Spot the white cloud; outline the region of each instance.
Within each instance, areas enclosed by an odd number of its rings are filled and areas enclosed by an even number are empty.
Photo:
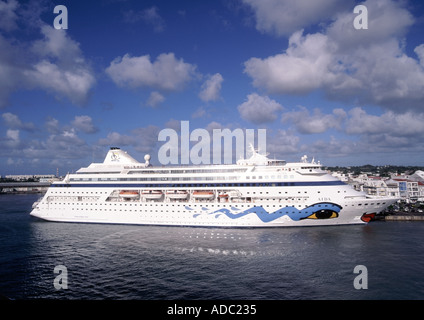
[[[58,30],[49,25],[43,25],[40,29],[43,38],[39,40],[34,41],[31,46],[31,51],[38,56],[45,58],[56,58],[59,65],[66,67],[73,63],[77,64],[84,63],[84,59],[78,42],[75,41],[69,37],[66,30],[62,29]]]
[[[95,127],[90,116],[84,115],[80,115],[82,116],[75,116],[74,120],[71,123],[74,128],[79,131],[90,134],[98,131],[98,128]]]
[[[267,153],[268,151],[271,157],[275,156],[279,158],[283,158],[289,154],[293,154],[304,151],[299,145],[300,141],[300,137],[294,134],[294,132],[290,130],[286,130],[278,129],[276,133],[267,135]]]
[[[18,130],[8,129],[6,133],[6,142],[9,147],[13,147],[13,148],[18,146],[20,142],[20,136],[19,138],[20,131]]]
[[[424,113],[407,112],[403,114],[398,114],[391,111],[387,111],[381,115],[375,115],[369,114],[363,109],[358,107],[353,109],[348,112],[348,120],[346,124],[346,133],[351,134],[358,134],[370,136],[377,134],[387,133],[391,136],[417,138],[424,136]]]
[[[279,134],[269,134],[267,140],[268,144],[267,151],[284,158],[286,154],[298,154],[303,153],[321,160],[327,160],[334,157],[348,157],[346,164],[350,165],[357,161],[369,161],[367,160],[359,160],[368,157],[370,162],[381,161],[388,164],[400,155],[411,155],[415,156],[424,150],[424,142],[422,138],[424,134],[424,113],[410,112],[399,114],[389,110],[381,114],[374,114],[368,113],[362,108],[357,107],[347,111],[338,108],[334,109],[329,113],[325,113],[316,108],[313,113],[302,107],[297,110],[284,113],[282,119],[286,125],[294,125],[285,131],[280,129]],[[300,134],[321,133],[331,128],[337,129],[337,135],[326,138],[322,135],[296,136],[295,131]],[[392,153],[395,148],[396,153]]]
[[[133,137],[126,135],[121,134],[117,132],[111,132],[106,136],[108,137],[100,139],[98,143],[99,145],[110,146],[126,146],[131,145],[135,143],[135,139]]]
[[[282,117],[282,122],[292,122],[300,133],[308,134],[321,133],[326,131],[331,128],[340,129],[342,123],[346,117],[346,112],[342,109],[334,109],[332,114],[323,114],[319,109],[315,109],[313,114],[311,115],[307,108],[300,106],[298,111],[293,111],[284,113]]]
[[[90,148],[84,140],[77,136],[75,129],[71,128],[69,129],[65,129],[59,134],[51,134],[45,141],[41,141],[39,145],[31,145],[23,150],[24,155],[30,158],[47,158],[54,159],[52,158],[69,159],[76,159],[90,154]]]
[[[17,22],[18,18],[16,12],[15,12],[19,5],[17,1],[15,0],[8,0],[7,2],[5,1],[0,1],[0,30],[11,31],[17,29]]]
[[[0,107],[4,107],[10,94],[19,89],[43,89],[59,98],[65,97],[75,104],[83,105],[87,100],[91,89],[96,82],[90,66],[86,63],[78,44],[67,35],[66,30],[57,30],[50,26],[39,22],[39,29],[33,28],[40,32],[41,38],[37,40],[18,42],[0,35],[0,45],[2,49],[0,53],[0,85]]]
[[[82,66],[74,66],[74,68],[66,69],[62,69],[57,65],[45,60],[43,60],[35,65],[33,70],[28,70],[24,72],[25,77],[29,80],[32,86],[39,87],[46,90],[66,97],[75,104],[84,104],[88,97],[88,93],[90,89],[95,83],[95,79],[89,70]]]
[[[34,124],[29,122],[30,123],[24,123],[20,120],[18,116],[9,112],[8,113],[4,113],[3,112],[2,117],[7,127],[11,128],[12,129],[21,129],[29,131],[33,131],[35,128]]]
[[[245,71],[253,80],[253,84],[257,87],[266,89],[269,93],[288,94],[305,94],[320,88],[330,98],[343,101],[354,101],[363,104],[375,104],[393,110],[403,112],[405,108],[414,109],[421,108],[424,97],[424,70],[422,60],[424,49],[419,45],[415,51],[420,60],[416,60],[405,53],[404,36],[414,20],[411,14],[403,7],[403,3],[387,0],[369,1],[364,2],[368,9],[369,17],[369,30],[357,30],[353,28],[354,15],[351,10],[339,13],[334,22],[326,27],[324,31],[311,34],[303,34],[303,31],[297,31],[290,36],[288,48],[282,53],[262,59],[252,58],[245,62]]]
[[[120,147],[125,146],[129,146],[133,147],[136,151],[144,153],[151,152],[156,146],[158,142],[158,136],[160,129],[156,126],[151,125],[146,127],[140,127],[132,130],[130,135],[123,134],[116,132],[112,132],[108,134],[106,138],[103,138],[98,141],[98,144],[104,146],[115,146]]]
[[[283,113],[282,118],[282,122],[286,124],[293,124],[299,133],[305,134],[318,133],[322,133],[332,128],[336,129],[341,133],[351,136],[356,136],[366,140],[373,136],[376,136],[384,134],[388,137],[405,137],[414,140],[419,140],[424,134],[424,113],[410,112],[399,114],[392,111],[387,111],[381,114],[371,114],[366,112],[363,108],[357,107],[347,111],[340,108],[333,109],[331,113],[327,114],[318,109],[314,109],[313,114],[305,107],[301,106],[296,110]]]
[[[77,136],[75,132],[75,130],[76,129],[72,128],[68,130],[65,129],[62,133],[61,136],[65,138],[68,138],[73,139],[77,138]]]
[[[414,49],[414,51],[417,55],[419,59],[421,66],[424,67],[424,44],[422,44],[418,46]]]
[[[245,72],[253,78],[253,84],[257,87],[261,87],[266,88],[268,92],[275,93],[283,93],[300,94],[309,92],[330,82],[334,81],[335,75],[330,69],[335,60],[332,53],[334,46],[325,35],[319,33],[310,35],[303,36],[302,31],[297,31],[289,38],[289,46],[285,53],[275,55],[264,59],[252,58],[245,62]]]
[[[274,121],[278,117],[276,112],[281,111],[283,108],[279,103],[271,99],[267,96],[261,96],[255,93],[247,95],[247,101],[238,106],[238,110],[242,118],[253,123],[257,124],[261,124]]]
[[[295,31],[306,27],[310,25],[330,19],[341,10],[348,7],[352,4],[352,1],[324,0],[298,0],[294,1],[286,0],[243,0],[243,2],[251,7],[254,12],[256,20],[256,27],[259,31],[279,35],[277,36],[288,35]]]
[[[305,151],[311,156],[318,157],[317,161],[320,160],[337,157],[350,157],[365,153],[371,150],[368,145],[368,149],[362,144],[346,139],[342,138],[337,138],[332,136],[327,140],[319,139],[310,143],[307,147]]]
[[[106,70],[106,72],[116,84],[122,87],[129,87],[133,88],[142,87],[149,87],[161,90],[175,91],[183,88],[192,79],[195,74],[196,66],[186,63],[181,59],[176,59],[173,53],[163,54],[158,55],[157,60],[152,63],[149,55],[133,57],[128,54],[114,59]]]
[[[316,154],[338,156],[348,156],[352,157],[368,155],[375,159],[380,154],[383,160],[386,154],[386,163],[390,163],[388,156],[395,158],[399,154],[404,154],[419,153],[424,151],[424,143],[421,138],[424,134],[424,128],[422,124],[424,120],[424,113],[407,112],[403,114],[397,114],[391,110],[379,115],[370,114],[360,107],[348,110],[342,133],[346,134],[339,137],[331,137],[329,141],[319,140],[312,143],[308,148]],[[394,148],[396,151],[395,155],[393,152]]]
[[[31,69],[24,72],[24,74],[32,86],[39,87],[66,97],[76,104],[84,104],[88,97],[88,93],[95,83],[95,79],[90,68],[86,62],[80,49],[79,44],[68,36],[66,30],[57,30],[52,27],[47,25],[42,25],[41,30],[43,38],[32,43],[31,51],[37,56],[41,58]]]
[[[165,101],[165,97],[163,95],[156,91],[152,91],[146,103],[149,106],[154,108],[156,107],[164,101]]]
[[[48,132],[52,134],[56,134],[60,132],[60,128],[59,121],[56,119],[51,117],[47,117],[49,118],[46,121],[45,126]]]
[[[22,124],[21,120],[19,119],[17,115],[10,113],[4,113],[3,112],[2,117],[6,124],[6,126],[16,128],[16,127],[20,127]]]
[[[152,152],[155,147],[158,143],[158,137],[160,129],[156,126],[150,125],[146,127],[140,127],[132,130],[132,134],[135,138],[136,142],[134,148],[137,152],[148,153]]]
[[[367,7],[368,13],[368,29],[358,30],[352,27],[355,16],[351,7],[339,14],[332,24],[329,25],[325,31],[328,36],[338,45],[339,52],[350,54],[352,50],[357,51],[358,49],[365,51],[371,45],[376,45],[384,43],[389,39],[403,39],[408,30],[414,24],[414,19],[411,13],[404,7],[402,2],[397,2],[390,0],[369,0],[361,3]]]
[[[62,167],[66,163],[62,160],[80,159],[92,155],[93,149],[87,143],[87,142],[79,137],[78,133],[83,130],[90,130],[88,118],[83,117],[77,117],[70,123],[61,127],[58,120],[50,117],[47,120],[44,127],[49,134],[43,134],[41,127],[37,135],[25,133],[18,129],[8,129],[6,133],[6,138],[0,139],[0,147],[15,161],[22,161],[27,164],[45,159],[50,162],[52,158],[59,162]],[[8,115],[9,125],[14,128],[21,128],[28,131],[20,120],[12,116]],[[70,162],[65,165],[72,165]]]
[[[218,100],[220,96],[220,92],[223,80],[224,80],[221,74],[220,73],[216,73],[208,78],[202,86],[202,89],[200,93],[199,92],[199,97],[205,102]]]

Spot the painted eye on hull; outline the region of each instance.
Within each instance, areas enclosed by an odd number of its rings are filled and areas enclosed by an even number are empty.
[[[338,213],[334,211],[326,209],[322,209],[322,210],[317,211],[305,218],[308,219],[327,219],[336,218],[338,217]]]

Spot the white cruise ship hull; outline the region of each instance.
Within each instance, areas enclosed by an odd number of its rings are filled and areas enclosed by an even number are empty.
[[[123,224],[177,226],[232,227],[272,227],[313,226],[359,224],[366,224],[374,214],[378,213],[388,206],[396,201],[396,199],[367,198],[336,203],[332,202],[317,202],[311,205],[303,204],[304,209],[296,208],[296,204],[283,204],[278,201],[265,201],[261,203],[243,203],[237,202],[233,203],[205,202],[177,202],[135,201],[120,199],[108,202],[86,200],[65,200],[66,196],[59,199],[39,201],[31,212],[32,216],[50,221],[63,222]],[[82,193],[86,192],[78,190]]]
[[[115,147],[108,154],[104,162],[80,169],[76,174],[69,175],[62,181],[53,183],[42,199],[33,205],[32,216],[49,221],[66,222],[180,226],[221,227],[278,227],[364,224],[370,221],[372,217],[399,199],[369,197],[336,179],[314,163],[288,163],[260,158],[259,165],[256,153],[246,164],[193,167],[154,168],[147,164],[141,164]]]

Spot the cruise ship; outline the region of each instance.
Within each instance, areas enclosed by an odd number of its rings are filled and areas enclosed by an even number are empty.
[[[50,221],[63,222],[182,226],[231,227],[279,227],[366,224],[377,214],[399,199],[394,198],[372,197],[354,189],[322,169],[322,165],[313,161],[308,161],[306,156],[299,161],[290,163],[282,160],[273,160],[253,149],[251,157],[238,160],[236,164],[183,166],[151,166],[149,154],[144,157],[145,162],[139,162],[119,147],[111,147],[102,163],[94,163],[80,169],[75,173],[69,174],[61,181],[54,182],[43,197],[33,205],[32,216]]]

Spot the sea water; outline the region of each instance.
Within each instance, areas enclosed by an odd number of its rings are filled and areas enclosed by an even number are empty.
[[[40,195],[0,195],[0,295],[12,299],[115,299],[156,300],[168,299],[189,300],[195,299],[280,300],[317,300],[424,299],[424,222],[372,222],[367,225],[320,227],[261,228],[238,229],[230,228],[170,227],[66,223],[46,222],[30,216],[32,204]],[[366,272],[355,272],[355,266],[362,266]],[[361,276],[362,288],[354,285]]]

